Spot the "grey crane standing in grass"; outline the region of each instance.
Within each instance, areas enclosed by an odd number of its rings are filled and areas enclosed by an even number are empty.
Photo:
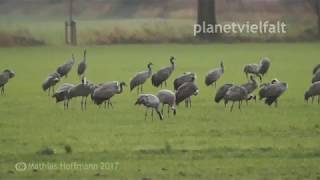
[[[270,106],[274,103],[276,108],[278,104],[278,99],[288,88],[288,84],[284,82],[276,82],[275,80],[275,82],[263,85],[259,92],[260,100],[265,99],[265,103]]]
[[[243,87],[247,90],[247,92],[249,95],[255,91],[258,87],[258,83],[255,79],[254,76],[251,75],[250,78],[249,82],[246,83],[241,85]],[[256,100],[256,96],[254,94],[253,99]],[[248,104],[248,101],[245,102]]]
[[[140,94],[136,102],[135,101],[135,105],[142,105],[146,107],[145,116],[145,121],[147,118],[148,109],[151,108],[152,110],[151,115],[153,121],[153,111],[155,110],[159,116],[160,120],[163,120],[163,116],[161,112],[160,111],[160,103],[161,103],[158,97],[152,94]]]
[[[193,82],[186,82],[177,89],[176,94],[176,105],[179,105],[180,102],[185,101],[185,104],[187,108],[191,108],[191,96],[196,95],[194,96],[198,95],[199,91],[198,86]]]
[[[68,105],[67,101],[68,101],[69,94],[68,94],[70,89],[74,87],[75,85],[69,83],[65,83],[61,85],[58,89],[53,95],[52,97],[56,99],[56,103],[62,102],[63,100],[64,104],[64,109],[68,109]]]
[[[60,74],[58,73],[52,73],[54,74],[50,74],[47,79],[43,82],[42,87],[42,88],[44,91],[48,91],[48,95],[50,95],[50,93],[51,89],[53,94],[54,92],[54,88],[56,84],[60,81]]]
[[[110,105],[112,108],[113,106],[111,99],[112,97],[117,94],[121,94],[123,92],[124,86],[126,86],[125,82],[122,82],[114,81],[112,82],[103,84],[96,88],[92,94],[91,97],[95,104],[99,106],[99,108],[102,103],[106,103],[107,100],[108,102],[108,109]]]
[[[169,106],[168,107],[168,111],[167,109],[168,115],[169,118],[170,114],[170,109],[172,109],[173,113],[173,115],[176,115],[176,100],[175,93],[169,90],[165,89],[164,90],[160,90],[157,95],[157,96],[159,99],[162,105],[161,111],[163,115],[164,113],[163,114],[164,108],[165,105]]]
[[[5,70],[1,73],[0,74],[0,81],[1,95],[4,95],[5,91],[5,85],[8,83],[9,79],[13,78],[15,76],[15,72],[14,72],[11,70],[7,69]]]
[[[194,82],[196,78],[196,74],[192,72],[185,72],[184,74],[178,77],[174,80],[174,90],[177,90],[180,86],[186,82]]]
[[[174,70],[175,68],[175,59],[172,55],[170,58],[170,60],[171,66],[160,69],[159,71],[153,74],[151,78],[152,84],[153,86],[157,87],[161,86],[162,87],[163,82],[165,86],[167,86],[167,82],[166,82]]]
[[[318,70],[314,75],[314,77],[312,79],[312,83],[314,83],[320,81],[320,70]]]
[[[82,110],[86,110],[87,102],[87,98],[94,90],[96,86],[93,84],[88,82],[84,76],[82,79],[82,83],[79,84],[74,86],[75,87],[70,88],[68,92],[68,102],[66,103],[70,103],[69,102],[72,98],[81,97],[81,108]]]
[[[320,72],[320,64],[319,64],[315,66],[313,70],[313,74],[315,74],[319,72]]]
[[[72,59],[68,61],[64,64],[58,67],[57,69],[57,73],[59,73],[61,77],[61,78],[65,76],[67,79],[68,74],[71,70],[75,62],[75,58],[73,53],[72,55]]]
[[[247,79],[249,78],[248,75],[251,74],[255,75],[255,76],[259,77],[260,81],[262,81],[262,76],[264,76],[268,71],[270,67],[271,63],[269,59],[267,58],[263,58],[260,62],[260,64],[251,64],[245,65],[244,70],[243,70],[246,75]]]
[[[318,96],[318,105],[320,102],[320,81],[318,82],[313,83],[305,93],[304,98],[307,103],[310,97],[312,98],[312,104],[314,101],[314,97],[317,96]]]
[[[265,57],[260,61],[259,74],[261,74],[263,76],[267,73],[271,65],[271,60],[270,62],[269,58]]]
[[[224,66],[222,61],[221,60],[220,67],[221,68],[212,69],[214,70],[209,71],[205,78],[205,84],[208,86],[212,85],[214,82],[214,86],[216,87],[216,83],[220,77],[224,74]]]
[[[224,85],[220,87],[216,93],[215,97],[214,99],[216,103],[219,103],[222,99],[223,101],[224,97],[226,94],[229,88],[230,88],[234,85],[232,84],[224,84]]]
[[[137,73],[132,79],[130,83],[130,88],[131,92],[136,86],[137,88],[137,93],[141,92],[142,94],[143,90],[143,84],[147,81],[145,80],[149,79],[152,74],[152,68],[151,68],[153,64],[151,63],[150,63],[147,65],[148,71],[145,71]],[[139,90],[140,87],[140,92]]]
[[[86,54],[87,52],[85,48],[83,56],[83,60],[79,63],[77,71],[78,76],[81,78],[81,76],[84,76],[87,66],[87,61]]]
[[[236,85],[232,85],[227,91],[224,96],[224,100],[225,106],[227,105],[229,101],[232,101],[232,106],[231,104],[230,112],[232,112],[235,102],[237,102],[239,103],[238,107],[240,111],[241,109],[241,105],[243,100],[249,100],[253,97],[249,97],[246,88]]]

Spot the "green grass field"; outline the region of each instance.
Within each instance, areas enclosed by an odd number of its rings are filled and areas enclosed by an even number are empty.
[[[128,83],[130,79],[135,73],[146,69],[146,64],[151,61],[155,64],[154,71],[169,64],[169,56],[174,55],[177,59],[177,68],[170,80],[171,90],[173,78],[186,71],[195,71],[198,76],[197,82],[201,93],[193,99],[193,109],[186,109],[181,103],[175,118],[165,118],[163,122],[157,119],[144,121],[144,108],[133,105],[137,96],[135,92],[129,92],[128,87],[123,94],[114,97],[114,110],[99,109],[90,101],[87,112],[81,112],[80,99],[73,99],[69,110],[63,111],[63,104],[57,104],[41,90],[41,84],[50,73],[54,72],[57,66],[65,62],[74,51],[79,62],[84,47],[73,48],[64,46],[54,46],[30,48],[0,48],[0,70],[10,68],[16,72],[16,77],[10,81],[6,89],[6,95],[0,98],[0,179],[320,179],[320,138],[319,104],[307,105],[303,100],[304,91],[310,86],[312,68],[320,62],[320,43],[279,44],[222,44],[200,45],[133,45],[88,47],[88,67],[87,76],[88,80],[98,83],[114,80],[123,80]],[[247,81],[242,71],[244,63],[257,63],[262,56],[268,56],[272,61],[272,66],[264,81],[276,78],[289,83],[289,90],[279,99],[279,108],[269,107],[261,102],[251,102],[240,111],[236,109],[231,113],[221,104],[215,104],[213,100],[216,88],[204,86],[204,77],[207,71],[219,65],[221,59],[225,63],[225,74],[218,83],[218,87],[225,83],[243,83]],[[79,170],[80,169],[47,169],[35,170],[28,168],[22,172],[16,171],[15,166],[16,162],[59,164],[63,162],[69,163],[116,164],[116,168]],[[57,152],[53,155],[44,155],[36,153],[45,147],[51,147]],[[61,82],[78,83],[75,67],[69,77]],[[156,93],[159,89],[152,87],[149,80],[145,87],[145,92]],[[73,152],[68,155],[64,149],[64,145],[71,145]]]

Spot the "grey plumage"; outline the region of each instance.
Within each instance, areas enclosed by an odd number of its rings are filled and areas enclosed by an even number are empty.
[[[117,94],[121,94],[123,91],[123,87],[126,86],[125,82],[122,82],[114,81],[112,82],[103,84],[96,88],[93,93],[91,97],[95,104],[100,105],[105,102],[108,101],[108,108],[109,106],[113,107],[111,100],[112,97]]]
[[[143,85],[146,81],[152,74],[152,71],[151,66],[154,64],[150,63],[146,66],[148,67],[148,71],[146,71],[140,72],[135,75],[130,82],[130,89],[131,91],[135,88],[137,87],[137,91],[139,94],[139,86],[140,88],[140,92],[143,92]]]
[[[68,107],[68,103],[67,103],[69,95],[68,94],[70,89],[74,87],[75,85],[69,83],[65,83],[61,85],[55,93],[54,93],[52,97],[56,99],[56,103],[58,103],[64,101],[64,109],[67,109]]]
[[[313,83],[305,93],[304,97],[305,101],[309,102],[308,101],[311,96],[312,100],[312,104],[314,100],[315,95],[316,96],[318,96],[318,105],[320,102],[320,81]]]
[[[253,93],[258,87],[258,83],[253,76],[250,76],[250,78],[249,82],[246,83],[241,85],[242,87],[246,88],[246,89],[248,93],[249,94]]]
[[[225,106],[227,105],[229,101],[232,101],[232,104],[230,110],[231,112],[233,109],[234,103],[237,102],[239,103],[239,107],[238,105],[239,110],[241,110],[241,105],[243,100],[247,100],[249,99],[247,90],[244,87],[236,85],[233,85],[233,86],[229,88],[225,94],[224,98]]]
[[[216,88],[216,83],[219,78],[224,74],[224,66],[222,61],[220,64],[220,68],[212,69],[214,70],[209,71],[205,78],[205,84],[208,86],[213,84],[213,82]]]
[[[162,85],[164,82],[166,87],[167,85],[167,83],[166,82],[174,70],[175,68],[175,59],[176,58],[172,57],[170,59],[171,66],[160,69],[159,71],[153,74],[151,78],[152,84],[153,86],[157,87],[161,86],[162,88]]]
[[[185,72],[184,74],[178,77],[174,80],[174,90],[176,90],[183,84],[187,82],[194,82],[196,78],[196,74],[192,72]]]
[[[57,73],[59,73],[61,77],[61,78],[65,76],[66,78],[68,75],[68,74],[71,70],[75,62],[74,54],[72,54],[72,59],[67,62],[66,63],[62,65],[57,68]]]
[[[317,71],[314,75],[314,77],[312,79],[312,83],[314,83],[320,81],[320,71]]]
[[[176,100],[175,93],[169,90],[165,89],[164,90],[160,90],[157,95],[157,96],[162,104],[162,106],[161,111],[163,115],[163,111],[164,107],[166,104],[168,107],[168,116],[169,118],[170,111],[170,107],[172,110],[174,115],[176,115]]]
[[[86,109],[87,103],[87,98],[92,92],[93,94],[94,88],[95,90],[95,85],[91,83],[87,82],[85,78],[83,78],[81,83],[69,89],[68,94],[68,102],[73,98],[79,97],[83,98],[81,100],[81,109],[84,110]]]
[[[247,77],[248,80],[248,75],[251,74],[255,75],[255,76],[259,77],[260,81],[262,81],[262,76],[264,76],[268,71],[271,65],[271,61],[267,58],[262,58],[262,59],[259,64],[251,64],[245,65],[244,70],[243,70]]]
[[[191,96],[193,95],[197,95],[199,92],[198,86],[193,82],[186,82],[177,89],[176,94],[176,105],[179,105],[179,103],[185,100],[186,106],[191,108]]]
[[[11,70],[7,69],[5,70],[1,73],[0,74],[0,82],[1,94],[3,95],[5,92],[5,85],[8,83],[9,79],[13,78],[15,76],[15,72],[14,72]]]
[[[160,111],[160,101],[158,97],[154,95],[150,94],[140,94],[136,102],[135,101],[135,105],[142,105],[146,107],[145,118],[146,121],[148,109],[151,108],[152,110],[151,115],[153,121],[153,111],[155,110],[159,116],[160,120],[163,120],[163,116],[161,112]]]
[[[233,86],[233,84],[224,84],[224,85],[220,87],[216,93],[215,98],[215,102],[218,103],[223,99],[224,99],[224,97],[229,88]]]
[[[271,62],[268,58],[264,57],[260,62],[259,73],[263,76],[267,73],[271,65]]]
[[[48,95],[50,95],[50,92],[52,88],[52,93],[54,93],[54,88],[56,84],[60,81],[60,74],[56,73],[52,73],[54,74],[50,74],[47,78],[42,84],[42,87],[43,91],[47,91],[48,89]]]
[[[262,77],[259,72],[259,65],[257,64],[247,64],[249,65],[245,65],[244,69],[244,73],[245,73],[248,80],[248,75],[250,74],[257,75],[255,76],[259,77],[260,81],[262,80]]]
[[[87,66],[87,65],[86,50],[86,48],[84,51],[83,60],[79,63],[77,71],[78,76],[81,76],[79,77],[83,76],[86,70]]]
[[[260,90],[259,92],[260,100],[265,99],[265,103],[269,105],[269,106],[275,103],[276,108],[277,106],[277,99],[287,90],[288,86],[288,84],[284,82],[275,82],[273,83],[264,85]]]
[[[313,74],[317,74],[315,73],[320,72],[320,64],[319,64],[315,66],[313,70]]]

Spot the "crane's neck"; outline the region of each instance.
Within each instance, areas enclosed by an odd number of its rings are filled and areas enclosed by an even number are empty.
[[[121,94],[123,91],[123,84],[120,84],[120,89],[118,93]]]
[[[152,74],[152,70],[151,66],[148,66],[148,74],[151,75]]]
[[[172,70],[176,69],[175,68],[175,64],[172,60],[171,65]]]

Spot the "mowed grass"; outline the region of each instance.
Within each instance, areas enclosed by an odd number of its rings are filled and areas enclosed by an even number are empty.
[[[0,48],[1,60],[1,69],[9,68],[15,70],[17,76],[6,86],[6,95],[0,98],[0,179],[315,179],[320,177],[320,138],[319,105],[306,104],[303,100],[304,91],[310,86],[312,68],[320,62],[320,44],[304,43],[298,44],[222,44],[200,45],[135,45],[94,47],[79,47],[75,48],[60,46],[29,48]],[[168,88],[172,90],[172,80],[185,71],[197,72],[198,77],[197,81],[201,93],[193,99],[192,109],[186,109],[182,103],[178,108],[177,116],[163,119],[163,121],[149,119],[144,122],[144,108],[133,105],[137,96],[136,91],[130,93],[127,86],[124,93],[113,98],[114,106],[112,110],[99,109],[90,100],[86,112],[81,111],[79,99],[73,99],[69,110],[65,111],[62,104],[57,104],[41,90],[41,84],[50,73],[54,72],[57,66],[65,62],[74,52],[78,62],[82,57],[83,48],[88,49],[88,67],[87,76],[88,80],[98,83],[121,79],[129,84],[130,79],[135,73],[146,69],[146,64],[151,61],[155,64],[154,71],[169,64],[169,56],[174,55],[177,60],[177,68],[170,79]],[[232,113],[221,104],[215,104],[213,100],[216,88],[204,86],[204,77],[208,70],[218,66],[221,59],[225,63],[225,74],[218,83],[218,87],[225,83],[243,83],[247,81],[242,71],[244,64],[257,63],[262,56],[268,56],[272,61],[272,66],[264,81],[269,81],[275,77],[289,83],[289,90],[279,99],[279,108],[269,107],[261,102],[250,102],[248,106],[244,105],[241,112],[236,107]],[[62,162],[91,163],[118,163],[118,168],[81,170],[77,169],[48,169],[34,170],[30,168],[22,172],[15,171],[16,162],[58,164]],[[74,68],[68,78],[62,80],[59,85],[65,82],[78,83],[79,79]],[[53,155],[43,155],[36,153],[45,147],[51,147],[57,152]],[[156,93],[159,89],[152,87],[149,80],[145,86],[145,92]],[[68,155],[64,149],[64,145],[71,145],[73,152]]]

